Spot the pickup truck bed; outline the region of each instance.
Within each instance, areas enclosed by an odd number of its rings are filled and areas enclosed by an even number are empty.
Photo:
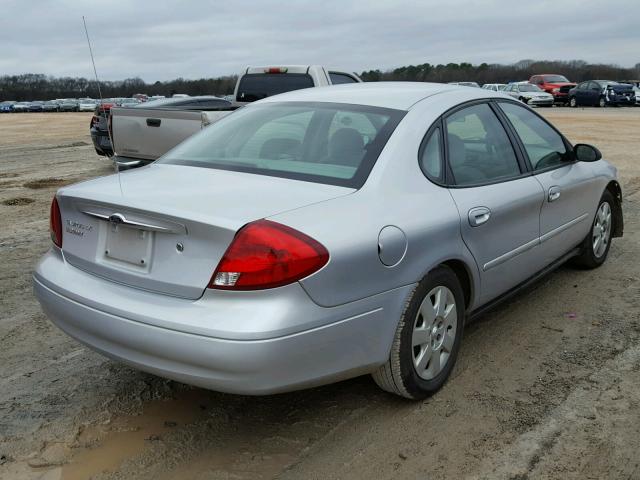
[[[208,125],[230,113],[238,107],[224,107],[216,109],[201,110],[187,110],[135,107],[137,108],[113,108],[111,113],[113,148],[116,156],[115,160],[121,168],[130,168],[154,161],[172,148]]]

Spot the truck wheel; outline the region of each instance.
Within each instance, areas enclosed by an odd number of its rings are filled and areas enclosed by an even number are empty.
[[[598,104],[599,107],[601,108],[605,108],[606,106],[606,99],[604,97],[600,97]]]
[[[569,106],[573,108],[576,108],[577,106],[577,101],[575,97],[570,97],[569,102]]]
[[[464,327],[465,307],[463,291],[456,275],[451,269],[445,266],[440,266],[428,274],[418,285],[412,294],[399,321],[392,345],[389,359],[373,375],[373,380],[384,390],[411,399],[418,400],[434,393],[444,385],[454,366],[460,346]]]
[[[584,268],[591,269],[597,268],[605,262],[610,248],[612,235],[615,219],[613,213],[614,198],[608,190],[605,190],[598,205],[594,219],[591,228],[583,242],[581,248],[581,254],[574,259],[575,264]]]

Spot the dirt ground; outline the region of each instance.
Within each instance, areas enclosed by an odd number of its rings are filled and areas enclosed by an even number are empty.
[[[113,172],[109,163],[94,153],[88,133],[90,114],[0,114],[0,469],[1,479],[248,479],[531,479],[640,479],[640,109],[551,109],[542,111],[574,141],[597,144],[605,157],[618,167],[624,192],[625,236],[614,241],[607,264],[591,272],[564,267],[544,279],[540,284],[467,326],[454,376],[438,394],[422,402],[412,403],[380,392],[368,376],[325,387],[270,397],[240,397],[197,389],[135,371],[106,359],[76,343],[53,326],[41,312],[31,290],[31,272],[38,258],[49,248],[48,213],[51,197],[60,185]]]

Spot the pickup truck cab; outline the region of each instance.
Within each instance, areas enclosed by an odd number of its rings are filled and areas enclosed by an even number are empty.
[[[236,109],[248,103],[277,94],[306,88],[348,83],[358,83],[362,81],[356,74],[315,65],[307,66],[292,66],[247,67],[238,79],[233,97],[236,101],[232,102],[216,97],[189,97],[182,94],[176,94],[170,99],[158,100],[138,105],[132,108],[114,108],[111,112],[111,134],[115,156],[114,160],[120,170],[144,165],[154,161],[187,138]]]
[[[529,83],[536,85],[542,90],[552,95],[554,99],[554,103],[567,104],[569,99],[568,91],[576,86],[575,82],[570,82],[567,78],[561,75],[553,74],[541,74],[537,75],[533,75],[529,80]]]
[[[242,105],[267,97],[299,89],[349,83],[358,83],[362,81],[356,74],[337,69],[332,69],[317,65],[290,65],[286,66],[251,66],[246,68],[237,80],[233,98],[237,104]]]

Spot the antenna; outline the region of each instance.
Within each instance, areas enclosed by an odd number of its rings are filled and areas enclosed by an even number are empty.
[[[82,19],[83,23],[90,54],[91,59],[95,77],[97,85],[100,102],[100,106],[98,109],[98,113],[102,109],[106,115],[103,105],[104,105],[103,98],[101,91],[100,81],[99,80],[96,67],[93,53],[90,39],[84,15],[83,14]],[[113,152],[113,139],[111,134],[111,130],[107,127],[107,132],[111,146]],[[117,164],[114,160],[114,166],[115,170],[119,178],[119,169]]]

